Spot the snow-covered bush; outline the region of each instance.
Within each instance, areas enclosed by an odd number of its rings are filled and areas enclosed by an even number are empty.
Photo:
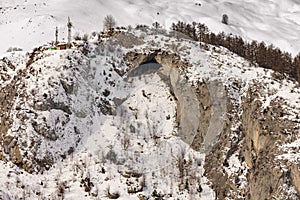
[[[6,52],[20,51],[23,51],[23,49],[18,47],[9,47]]]

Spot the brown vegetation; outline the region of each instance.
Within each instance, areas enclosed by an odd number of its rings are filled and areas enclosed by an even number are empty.
[[[269,69],[282,73],[288,74],[290,77],[295,79],[300,83],[300,52],[294,59],[290,53],[281,51],[280,49],[271,44],[267,46],[264,42],[260,42],[260,43],[256,41],[248,42],[244,40],[239,36],[235,36],[231,34],[226,34],[223,32],[216,34],[209,31],[207,27],[203,24],[194,22],[190,24],[182,22],[179,22],[176,24],[173,23],[171,29],[182,33],[188,36],[194,40],[210,44],[217,46],[222,46],[226,48],[240,56],[252,62],[257,63],[261,67]]]

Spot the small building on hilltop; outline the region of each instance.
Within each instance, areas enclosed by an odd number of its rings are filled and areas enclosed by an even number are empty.
[[[69,49],[71,45],[70,45],[66,43],[58,43],[56,46],[56,50],[62,50]]]

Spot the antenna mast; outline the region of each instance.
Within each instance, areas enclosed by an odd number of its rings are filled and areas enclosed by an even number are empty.
[[[70,47],[71,41],[71,29],[73,25],[72,24],[70,20],[70,17],[68,17],[68,21],[67,25],[68,29],[68,43],[67,43]]]
[[[55,46],[57,46],[58,42],[58,27],[56,27],[55,36]]]

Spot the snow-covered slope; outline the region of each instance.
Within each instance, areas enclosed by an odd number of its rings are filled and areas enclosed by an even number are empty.
[[[299,36],[300,26],[299,22],[300,14],[300,3],[295,0],[281,0],[277,1],[271,0],[264,1],[254,0],[250,1],[238,0],[208,0],[196,1],[192,0],[174,1],[166,0],[156,1],[140,0],[142,1],[122,0],[113,1],[97,0],[79,0],[75,2],[71,0],[50,0],[46,1],[38,0],[2,0],[0,3],[0,33],[1,37],[0,52],[3,53],[10,47],[18,47],[28,50],[35,46],[54,40],[55,27],[59,26],[60,40],[66,37],[66,29],[67,17],[70,16],[74,26],[73,33],[78,32],[80,33],[103,30],[103,19],[108,14],[112,14],[116,19],[118,25],[123,26],[139,24],[146,24],[150,25],[156,21],[168,29],[172,23],[179,20],[189,22],[195,21],[205,23],[212,31],[217,32],[223,31],[241,36],[248,40],[257,40],[272,43],[284,50],[290,52],[294,55],[298,53],[300,45]],[[221,23],[221,16],[226,13],[229,17],[229,25],[225,25]]]
[[[169,85],[160,79],[160,75],[152,73],[137,77],[121,77],[114,69],[128,70],[121,57],[129,50],[110,40],[99,46],[91,45],[91,54],[87,56],[83,54],[82,48],[63,51],[37,50],[29,56],[24,54],[19,55],[15,53],[7,54],[9,62],[4,59],[1,66],[5,67],[4,74],[10,74],[9,79],[1,79],[2,94],[7,96],[8,86],[17,89],[18,93],[7,116],[12,122],[4,138],[5,147],[1,153],[10,162],[6,163],[1,161],[1,179],[0,190],[3,198],[29,198],[36,199],[42,197],[49,199],[56,199],[63,195],[66,199],[89,199],[98,198],[102,199],[116,192],[120,194],[120,199],[128,199],[137,198],[137,195],[156,196],[162,195],[171,199],[185,199],[189,196],[188,191],[182,191],[178,185],[178,180],[186,181],[178,175],[178,168],[174,168],[174,163],[179,159],[189,161],[185,165],[190,166],[190,172],[194,177],[190,180],[192,195],[198,198],[200,194],[197,190],[201,187],[202,197],[208,199],[213,198],[214,194],[206,183],[206,177],[201,178],[203,171],[204,155],[193,150],[177,136],[175,97],[171,95]],[[18,169],[16,165],[32,173]],[[17,70],[24,70],[20,75]],[[11,165],[10,161],[15,162],[15,166]],[[137,48],[150,47],[146,45]]]
[[[299,106],[300,92],[296,84],[270,70],[259,68],[225,49],[205,45],[171,36],[156,34],[157,30],[133,30],[133,33],[122,33],[99,43],[87,43],[81,47],[60,51],[41,49],[28,54],[15,52],[6,54],[7,58],[1,59],[1,90],[0,95],[2,108],[9,110],[1,113],[2,149],[0,153],[1,159],[8,162],[0,161],[0,193],[4,198],[37,198],[56,199],[63,196],[67,199],[107,199],[118,191],[121,199],[143,199],[143,195],[155,200],[161,196],[167,199],[213,199],[217,196],[226,195],[228,199],[243,199],[243,195],[260,195],[255,188],[268,187],[270,184],[261,184],[251,177],[255,171],[263,181],[270,181],[259,174],[265,172],[258,167],[268,171],[277,169],[278,183],[270,179],[275,184],[270,193],[279,199],[283,195],[294,198],[297,194],[297,185],[289,182],[298,180],[296,174],[292,180],[279,174],[291,170],[292,175],[299,172],[289,169],[298,161],[299,115]],[[143,75],[135,77],[128,70],[154,58],[162,64],[162,68],[148,71]],[[260,165],[260,159],[267,159],[270,165]],[[284,127],[271,125],[274,121],[284,123]],[[252,107],[256,114],[247,114]],[[272,151],[262,151],[271,146]],[[262,124],[257,125],[256,120],[261,120]],[[225,188],[223,193],[218,184]],[[212,155],[207,152],[217,153]]]

